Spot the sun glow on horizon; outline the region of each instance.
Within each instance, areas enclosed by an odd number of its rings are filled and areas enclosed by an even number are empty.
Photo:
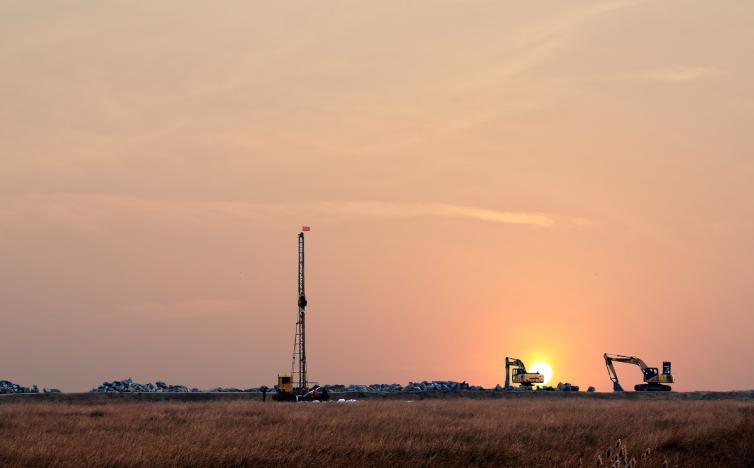
[[[544,380],[543,385],[549,384],[552,379],[553,375],[553,371],[551,366],[547,363],[543,361],[538,361],[531,366],[527,371],[533,373],[538,372],[544,376]]]

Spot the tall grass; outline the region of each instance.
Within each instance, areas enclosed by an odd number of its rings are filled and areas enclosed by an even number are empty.
[[[583,466],[607,466],[754,466],[754,403],[747,401],[631,401],[515,399],[507,400],[364,401],[353,404],[322,403],[198,402],[114,403],[107,405],[20,402],[0,405],[0,466],[272,466],[438,465],[443,466]]]

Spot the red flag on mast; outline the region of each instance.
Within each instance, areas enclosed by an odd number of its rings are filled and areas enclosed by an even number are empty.
[[[309,231],[311,230],[310,226],[303,226],[302,229],[302,231]]]

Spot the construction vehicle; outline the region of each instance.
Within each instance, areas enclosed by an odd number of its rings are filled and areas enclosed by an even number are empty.
[[[511,387],[511,369],[512,371],[512,380],[514,384],[519,384],[521,389],[531,389],[534,384],[544,384],[544,375],[537,372],[531,373],[527,372],[524,364],[520,359],[507,357],[505,359],[505,371],[506,373],[504,390],[512,390],[516,387]]]
[[[292,376],[289,374],[284,374],[282,375],[278,374],[278,383],[276,387],[276,393],[273,397],[274,400],[281,401],[291,401],[295,400],[293,389]]]
[[[667,361],[663,361],[662,372],[661,374],[656,367],[649,367],[638,357],[604,353],[604,358],[609,377],[613,383],[613,388],[615,392],[625,391],[620,384],[613,362],[617,362],[637,365],[642,371],[644,383],[635,385],[635,391],[670,391],[671,387],[665,384],[673,383],[674,381],[671,371],[671,362]]]

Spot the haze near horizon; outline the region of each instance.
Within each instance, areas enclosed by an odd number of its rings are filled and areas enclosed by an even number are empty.
[[[753,389],[754,221],[752,123],[754,119],[754,3],[729,1],[459,1],[367,2],[329,1],[280,2],[236,1],[34,2],[0,1],[0,356],[0,380],[86,391],[110,379],[159,380],[199,387],[271,385],[290,365],[296,309],[296,235],[301,225],[313,226],[307,236],[308,350],[311,379],[325,383],[405,383],[411,380],[463,380],[488,387],[503,382],[504,356],[550,363],[557,381],[611,390],[602,353],[636,354],[653,366],[672,360],[677,390]],[[627,389],[641,379],[638,369],[618,368]]]

